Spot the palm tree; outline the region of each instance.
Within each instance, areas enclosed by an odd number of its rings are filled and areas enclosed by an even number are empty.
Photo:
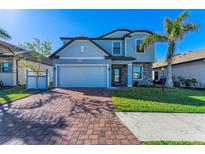
[[[0,38],[5,39],[11,39],[11,36],[7,33],[8,32],[0,28]]]
[[[151,35],[149,35],[145,38],[140,47],[142,49],[143,49],[152,44],[158,42],[164,42],[168,43],[168,49],[166,57],[167,65],[166,83],[165,84],[166,87],[173,87],[172,76],[172,59],[175,53],[176,45],[177,43],[185,37],[185,35],[189,33],[198,29],[198,25],[197,24],[185,22],[185,19],[189,16],[188,11],[185,11],[174,20],[172,20],[167,17],[166,16],[164,21],[165,29],[165,33],[163,34],[159,34],[155,33]]]

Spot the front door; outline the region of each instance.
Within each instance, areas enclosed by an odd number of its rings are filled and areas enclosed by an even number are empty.
[[[113,71],[113,85],[115,85],[116,86],[121,84],[121,69],[119,68],[114,68]]]

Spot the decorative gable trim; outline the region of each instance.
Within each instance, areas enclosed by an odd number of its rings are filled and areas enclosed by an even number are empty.
[[[53,58],[59,54],[62,50],[71,45],[76,41],[89,41],[93,46],[94,44],[94,48],[95,47],[104,53],[105,55],[110,56],[111,56],[111,54],[103,48],[97,44],[97,43],[93,41],[88,38],[84,37],[78,37],[80,38],[75,38],[70,41],[57,50],[52,54],[51,53],[50,58]]]
[[[135,34],[138,33],[144,33],[148,34],[152,34],[154,33],[148,30],[137,30],[130,32],[130,33],[125,35],[124,37],[130,37]]]
[[[117,29],[115,30],[114,30],[110,32],[99,37],[97,38],[103,38],[117,32],[121,32],[125,31],[129,33],[132,32],[131,30],[127,29]]]

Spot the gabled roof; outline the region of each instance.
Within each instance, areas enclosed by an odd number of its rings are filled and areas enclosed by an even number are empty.
[[[6,53],[6,51],[3,55],[1,54],[3,56],[14,56],[24,52],[26,52],[26,50],[22,48],[17,46],[4,41],[0,40],[0,44],[1,46],[6,48],[9,52]]]
[[[89,41],[93,44],[98,48],[103,51],[103,52],[109,56],[111,56],[111,54],[103,48],[100,46],[95,42],[91,39],[87,37],[76,37],[74,38],[73,38],[68,42],[65,44],[60,48],[50,55],[50,58],[53,58],[55,56],[60,52],[67,47],[72,43],[77,40],[85,40]]]
[[[48,65],[52,66],[52,60],[47,57],[42,56],[40,59],[39,57],[39,59],[34,56],[33,57],[32,51],[27,51],[29,52],[25,52],[18,55],[21,57],[22,55],[23,58],[29,61],[35,62]],[[36,53],[34,54],[38,54],[40,53]]]
[[[135,30],[125,35],[124,37],[128,37],[137,32],[142,32],[152,34],[154,33],[148,30]]]
[[[17,46],[4,41],[0,40],[0,47],[1,45],[6,48],[3,49],[8,49],[8,50],[10,53],[7,52],[6,54],[0,54],[0,57],[13,57],[17,56],[25,58],[27,60],[29,60],[35,62],[39,62],[39,60],[35,57],[33,56],[31,51],[28,51],[22,48]],[[40,62],[43,64],[50,65],[52,65],[52,63],[51,59],[50,59],[46,57],[42,58],[41,58]]]
[[[192,52],[194,51],[190,51],[182,54],[177,55],[173,57],[173,61],[172,64],[175,65],[185,63],[196,61],[203,60],[205,60],[205,49],[201,49],[197,51]],[[153,64],[153,68],[158,68],[163,67],[167,65],[167,62],[164,60],[157,62]]]
[[[94,38],[88,37],[90,38],[86,37],[87,38],[91,40],[122,40],[126,37],[129,37],[133,34],[137,32],[143,32],[151,34],[152,34],[154,33],[148,30],[137,30],[121,29],[117,29],[115,30],[114,30],[101,36]],[[114,37],[108,38],[110,37],[104,37],[107,36],[113,33],[120,31],[118,32],[122,31],[126,31],[129,32],[122,37]],[[75,37],[60,37],[61,40],[71,40],[77,38]]]
[[[104,38],[104,37],[116,32],[125,31],[129,32],[127,33],[133,32],[131,30],[127,29],[118,29],[114,30],[110,32],[100,36],[100,37],[97,38]]]
[[[93,40],[122,40],[125,38],[95,38],[87,37],[88,39]],[[71,40],[77,38],[75,37],[60,37],[61,40]]]

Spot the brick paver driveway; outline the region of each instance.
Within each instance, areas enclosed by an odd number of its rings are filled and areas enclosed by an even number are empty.
[[[13,102],[8,105],[0,106],[0,144],[141,144],[136,138],[120,120],[115,114],[113,110],[110,96],[108,90],[102,89],[54,89],[54,90],[31,96],[21,100]]]

